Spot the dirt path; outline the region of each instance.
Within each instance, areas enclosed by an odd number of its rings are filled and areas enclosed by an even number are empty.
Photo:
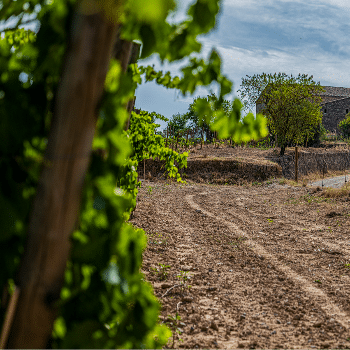
[[[141,190],[133,224],[145,229],[149,238],[149,245],[144,254],[143,272],[154,287],[156,295],[162,300],[161,321],[171,325],[177,310],[181,318],[175,324],[181,334],[176,338],[175,347],[199,348],[350,348],[350,264],[350,243],[348,230],[350,219],[347,201],[322,198],[322,192],[310,193],[308,189],[283,186],[274,183],[269,186],[249,186],[172,185],[144,182]],[[191,277],[184,287],[186,277],[178,278],[180,274]]]

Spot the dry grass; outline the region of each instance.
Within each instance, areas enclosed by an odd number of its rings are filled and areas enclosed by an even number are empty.
[[[327,179],[338,176],[345,176],[344,170],[340,170],[342,171],[328,171],[328,172],[324,174],[324,178],[322,172],[317,172],[306,175],[299,176],[299,181],[316,182],[314,181],[322,180],[322,178]],[[350,170],[346,170],[346,174],[350,179],[349,171]]]
[[[323,196],[327,198],[339,198],[343,197],[350,196],[350,183],[347,183],[340,188],[325,188],[323,191]]]

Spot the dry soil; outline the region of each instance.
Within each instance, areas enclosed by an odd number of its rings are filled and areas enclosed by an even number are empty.
[[[160,321],[177,330],[174,341],[170,338],[167,347],[188,348],[350,348],[350,248],[349,231],[350,215],[348,198],[326,199],[322,191],[305,187],[291,187],[274,180],[261,185],[234,186],[195,184],[182,185],[172,183],[144,181],[140,190],[132,224],[146,231],[149,243],[144,253],[142,270],[162,304]],[[174,321],[177,312],[181,319]]]

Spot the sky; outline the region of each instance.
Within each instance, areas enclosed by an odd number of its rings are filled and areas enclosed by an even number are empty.
[[[218,51],[222,59],[222,71],[233,83],[233,93],[226,98],[230,100],[235,96],[239,96],[237,91],[240,87],[242,78],[256,74],[282,72],[296,77],[298,73],[312,75],[314,80],[326,86],[350,87],[350,0],[223,0],[216,28],[207,35],[200,38],[202,45],[202,57],[207,57],[213,47]],[[185,113],[195,97],[208,95],[210,90],[203,88],[197,89],[194,94],[184,97],[176,91],[160,86],[153,82],[148,82],[138,87],[136,94],[136,100],[135,107],[151,112],[155,111],[169,118],[178,113]],[[178,62],[174,64],[162,66],[156,56],[152,56],[145,60],[140,60],[138,64],[147,65],[154,65],[156,70],[170,71],[175,75],[181,75],[180,67],[187,62]],[[183,20],[186,9],[193,2],[188,0],[180,0],[179,13],[173,20]]]

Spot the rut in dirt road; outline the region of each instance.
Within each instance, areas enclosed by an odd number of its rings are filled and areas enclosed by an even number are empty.
[[[177,286],[162,298],[162,311],[161,320],[171,326],[169,316],[174,315],[177,306],[181,319],[176,325],[180,330],[182,341],[176,340],[175,347],[195,348],[212,347],[228,348],[247,347],[272,348],[349,347],[349,325],[350,316],[349,299],[350,277],[337,272],[341,262],[348,257],[348,248],[343,249],[343,232],[337,233],[337,241],[330,242],[326,229],[330,223],[310,218],[310,213],[317,210],[327,212],[329,208],[318,207],[318,202],[308,207],[309,212],[303,214],[302,205],[281,205],[291,199],[305,195],[305,188],[291,191],[281,188],[279,196],[275,198],[273,188],[254,189],[250,188],[199,186],[154,185],[152,196],[147,196],[145,191],[140,190],[140,198],[133,223],[146,229],[151,243],[144,255],[144,271],[159,297],[179,282],[178,276],[182,270],[191,276],[191,288],[185,291]],[[168,277],[163,280],[152,272],[159,263],[170,265]],[[323,242],[328,252],[316,249],[314,241]],[[166,243],[152,243],[157,235],[161,235]],[[299,225],[298,217],[302,222],[309,225]]]
[[[305,292],[311,295],[324,311],[334,318],[345,327],[347,327],[350,319],[346,313],[342,311],[319,289],[315,287],[302,277],[296,273],[290,268],[280,264],[275,254],[270,254],[263,246],[258,244],[252,240],[252,236],[245,231],[243,231],[235,224],[215,215],[210,212],[203,209],[196,204],[193,199],[193,195],[188,195],[186,198],[189,203],[195,210],[199,210],[212,218],[221,222],[228,226],[234,232],[240,236],[244,236],[248,239],[244,242],[260,257],[264,257],[269,263],[273,264],[275,269],[280,272],[283,273],[286,279],[290,278]],[[202,195],[209,195],[206,193],[202,193]]]

